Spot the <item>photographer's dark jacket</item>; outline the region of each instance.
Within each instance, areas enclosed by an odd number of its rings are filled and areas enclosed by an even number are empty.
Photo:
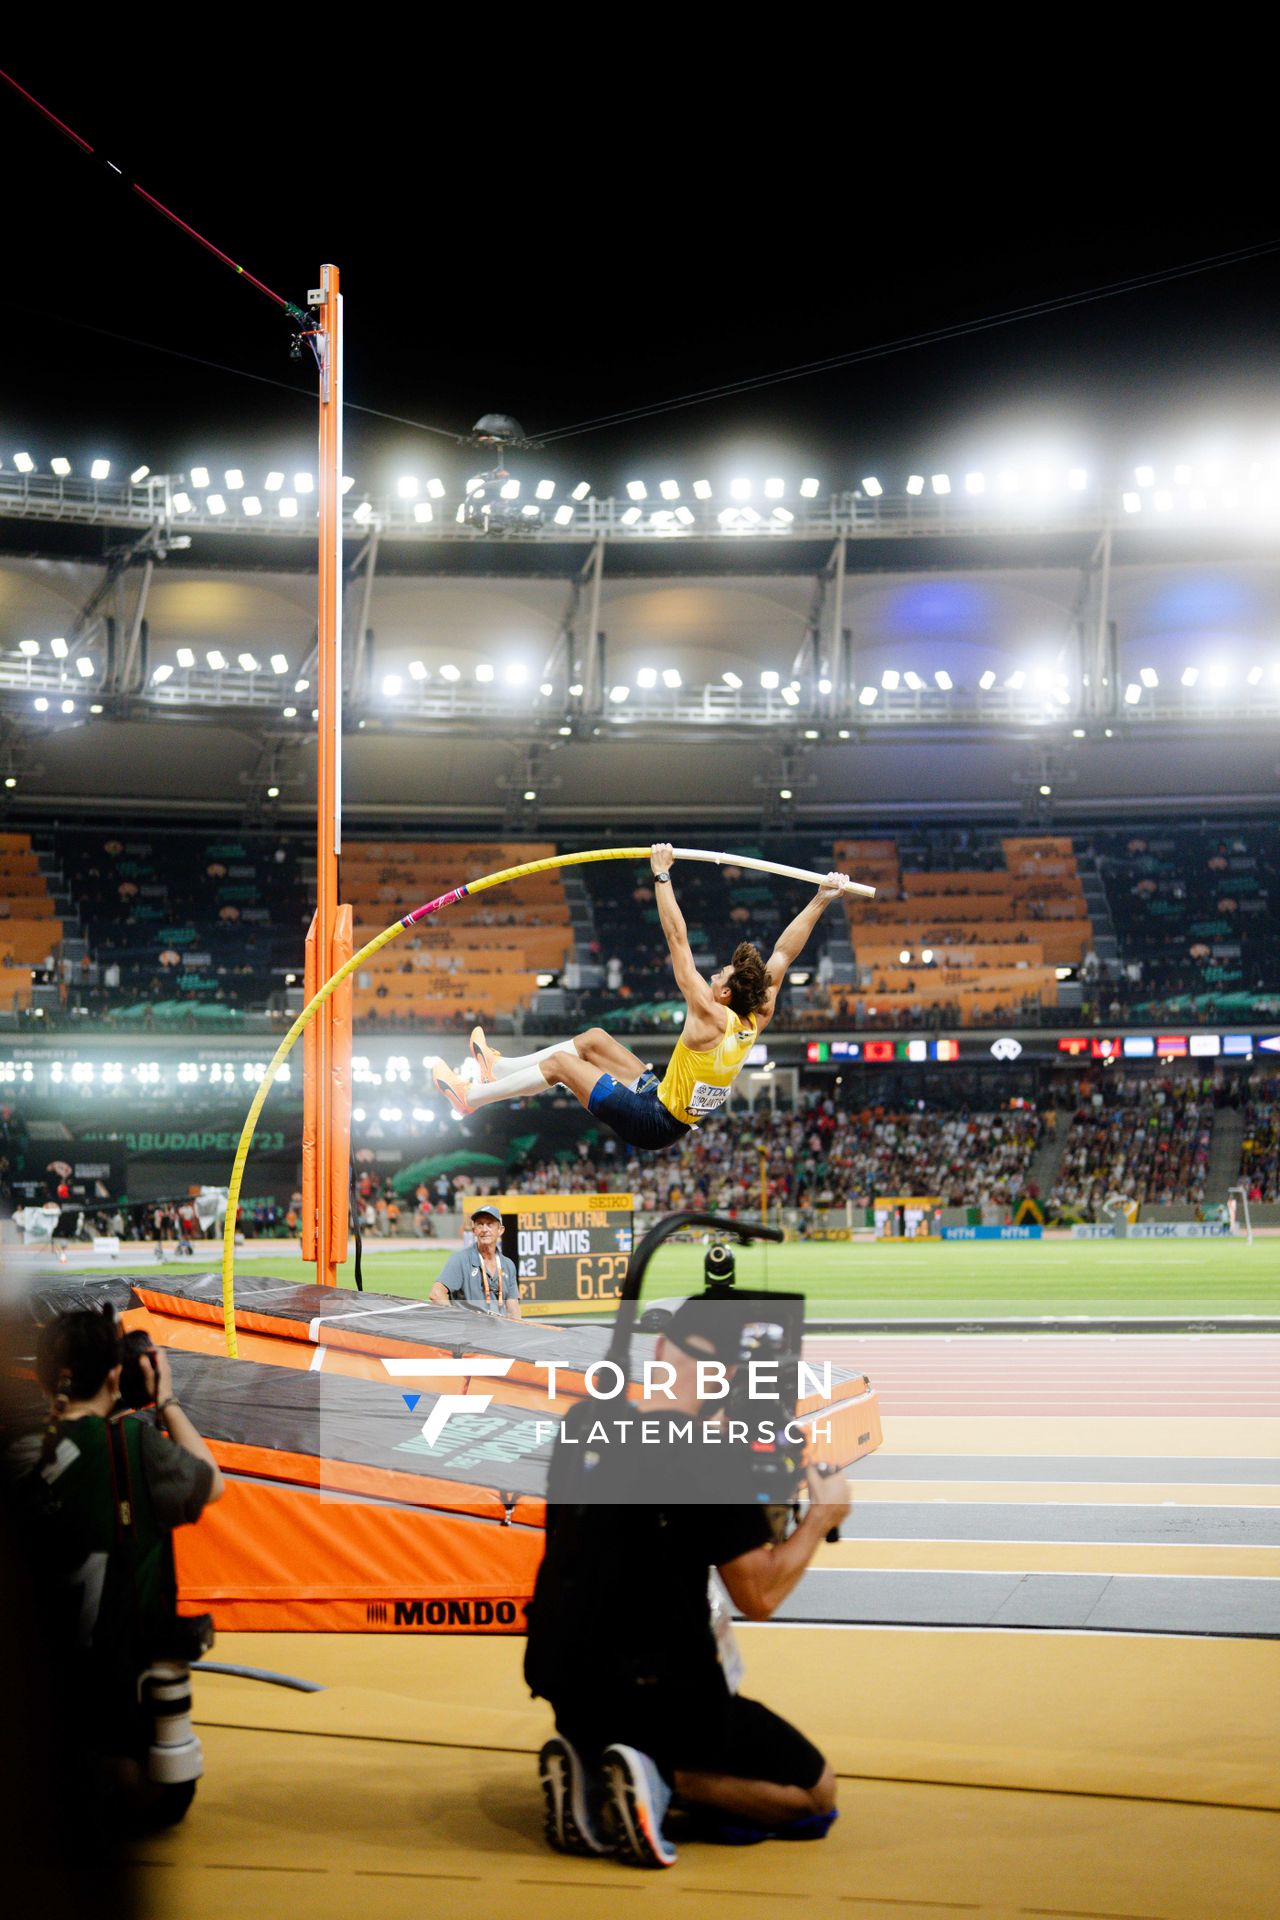
[[[168,1649],[177,1608],[171,1531],[198,1518],[213,1486],[211,1468],[160,1433],[149,1418],[128,1412],[108,1420],[92,1414],[59,1423],[54,1460],[41,1467],[42,1431],[26,1435],[11,1448],[9,1458],[52,1641],[82,1668],[82,1677],[106,1713],[125,1714],[136,1700],[138,1672]]]

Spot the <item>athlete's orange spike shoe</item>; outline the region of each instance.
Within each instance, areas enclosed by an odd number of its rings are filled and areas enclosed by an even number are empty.
[[[480,1081],[485,1084],[491,1084],[496,1077],[496,1062],[502,1058],[502,1053],[488,1044],[482,1025],[478,1025],[473,1028],[470,1038],[470,1050],[478,1069]]]
[[[467,1116],[475,1111],[468,1100],[466,1085],[458,1074],[452,1071],[442,1059],[437,1059],[432,1068],[433,1083],[437,1091],[444,1096],[458,1115]]]

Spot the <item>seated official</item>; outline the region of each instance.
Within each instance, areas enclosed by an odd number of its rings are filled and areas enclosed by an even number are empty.
[[[741,1668],[725,1617],[714,1620],[709,1577],[715,1568],[735,1607],[751,1621],[768,1620],[796,1586],[823,1538],[850,1510],[845,1480],[810,1475],[810,1504],[790,1537],[777,1539],[769,1508],[737,1491],[728,1501],[719,1445],[700,1458],[675,1438],[661,1450],[650,1484],[658,1499],[637,1499],[636,1459],[621,1464],[609,1445],[583,1446],[584,1427],[600,1418],[601,1406],[582,1402],[565,1417],[566,1447],[556,1446],[548,1492],[546,1549],[530,1610],[525,1675],[532,1692],[551,1701],[557,1732],[539,1755],[549,1842],[559,1850],[586,1855],[612,1853],[637,1866],[670,1867],[678,1854],[662,1826],[674,1799],[687,1816],[690,1836],[738,1845],[774,1838],[821,1839],[835,1818],[836,1780],[825,1756],[779,1714],[736,1691]],[[674,1369],[671,1394],[626,1406],[625,1416],[652,1416],[659,1428],[683,1415],[716,1421],[720,1406],[699,1400],[697,1362],[718,1359],[731,1373],[738,1359],[738,1333],[712,1303],[694,1300],[680,1307],[654,1353]]]
[[[501,1252],[499,1244],[503,1225],[501,1213],[492,1206],[480,1206],[470,1216],[475,1242],[473,1249],[464,1247],[449,1256],[428,1296],[429,1303],[442,1306],[458,1303],[486,1313],[521,1319],[516,1265]]]

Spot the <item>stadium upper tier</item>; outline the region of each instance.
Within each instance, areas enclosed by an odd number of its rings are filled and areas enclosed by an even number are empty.
[[[1248,825],[1225,833],[1190,824],[1086,835],[1007,834],[953,826],[854,840],[795,834],[735,849],[822,872],[833,865],[877,886],[877,897],[828,914],[783,984],[776,1026],[827,1031],[1093,1024],[1155,1019],[1188,1025],[1280,1009],[1280,828]],[[303,944],[314,894],[310,844],[286,831],[65,827],[0,838],[0,1009],[49,1017],[74,1008],[124,1025],[232,1028],[246,1012],[284,1020],[300,1004]],[[546,873],[460,903],[376,955],[354,978],[357,1027],[458,1033],[475,1023],[560,1032],[592,1020],[633,1033],[667,1029],[681,1012],[647,863],[622,861]],[[341,894],[353,907],[357,945],[421,902],[492,870],[553,854],[553,842],[355,840],[344,848]],[[684,864],[675,881],[697,963],[709,972],[745,938],[767,953],[810,894],[808,886],[735,868]]]

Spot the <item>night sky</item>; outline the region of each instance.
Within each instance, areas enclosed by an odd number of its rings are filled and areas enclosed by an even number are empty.
[[[1280,236],[1280,218],[1227,194],[1125,190],[1121,156],[1108,156],[1109,192],[1057,138],[1044,165],[1015,137],[970,149],[918,128],[895,152],[868,119],[824,111],[785,125],[728,75],[711,95],[696,61],[671,61],[633,96],[564,67],[533,83],[511,41],[488,84],[481,31],[469,57],[415,58],[395,33],[341,38],[338,157],[331,165],[315,127],[321,68],[316,36],[302,14],[286,49],[274,53],[172,27],[137,60],[116,23],[8,47],[0,63],[130,174],[276,289],[301,302],[324,257],[340,264],[347,301],[347,400],[464,431],[486,409],[511,410],[531,433]],[[1088,465],[1179,456],[1208,430],[1249,444],[1280,435],[1280,252],[1268,258],[993,332],[573,439],[527,459],[531,468],[608,493],[634,474],[814,473],[834,488],[876,471],[899,488],[906,473],[1048,454]],[[307,464],[314,444],[313,385],[308,366],[289,362],[286,324],[275,308],[132,196],[5,89],[0,94],[6,177],[2,461],[25,444],[42,466],[62,452],[81,470],[95,453],[176,472],[196,463]],[[346,467],[376,491],[405,469],[459,478],[477,462],[439,439],[350,414]],[[283,381],[296,396],[102,337],[100,327]]]

